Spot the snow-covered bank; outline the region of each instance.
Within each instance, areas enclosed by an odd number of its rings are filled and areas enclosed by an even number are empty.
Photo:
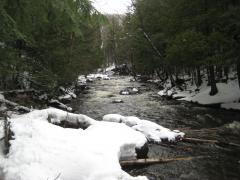
[[[209,95],[211,88],[210,86],[207,86],[207,83],[205,79],[204,80],[203,84],[199,87],[198,88],[194,85],[193,85],[189,82],[185,84],[185,90],[182,91],[178,88],[175,87],[171,89],[168,82],[168,86],[164,84],[164,89],[158,92],[160,93],[157,93],[161,96],[166,96],[171,97],[175,99],[191,102],[196,103],[203,105],[220,105],[221,108],[228,109],[240,110],[240,91],[237,80],[229,80],[228,83],[217,83],[218,92],[216,95],[212,96]]]
[[[104,116],[104,121],[97,121],[84,115],[70,113],[52,108],[42,110],[36,110],[24,115],[16,116],[9,120],[10,124],[10,128],[14,135],[10,141],[11,145],[7,156],[0,155],[0,168],[2,168],[5,176],[5,180],[32,180],[55,179],[57,176],[59,180],[117,180],[121,179],[128,180],[146,180],[146,177],[132,177],[122,170],[118,160],[137,158],[136,150],[144,147],[148,140],[156,142],[160,142],[164,139],[171,141],[175,141],[180,135],[181,137],[185,134],[176,131],[172,131],[156,124],[145,120],[141,120],[136,117],[126,117],[119,115],[108,115]],[[69,129],[58,126],[65,122],[80,129]]]
[[[132,177],[122,170],[119,163],[119,159],[125,156],[136,156],[134,148],[143,146],[147,141],[144,135],[122,124],[106,122],[98,122],[84,115],[76,115],[52,108],[47,110],[34,111],[28,114],[17,117],[10,120],[11,124],[11,129],[14,134],[14,140],[9,141],[11,144],[10,151],[6,158],[1,157],[1,166],[5,175],[5,180],[32,180],[55,179],[57,176],[59,180],[116,180],[122,179],[127,180],[144,180],[148,178],[144,177]],[[68,117],[74,123],[89,123],[92,125],[85,130],[79,129],[65,129],[50,123],[47,121],[58,122],[63,120]]]

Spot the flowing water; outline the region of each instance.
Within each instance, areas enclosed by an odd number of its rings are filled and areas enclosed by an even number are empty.
[[[225,128],[226,124],[236,121],[240,121],[240,113],[236,112],[197,106],[189,103],[161,98],[157,94],[157,90],[153,85],[129,81],[130,77],[115,77],[111,80],[107,81],[97,81],[91,84],[89,90],[79,96],[71,105],[75,109],[77,113],[81,113],[89,116],[95,119],[101,120],[104,115],[115,113],[127,116],[136,116],[140,118],[152,121],[171,129],[179,129],[185,132],[188,137],[207,139],[214,139],[228,142],[232,142],[240,144],[240,135],[239,131],[234,132]],[[132,175],[145,175],[151,180],[240,180],[240,148],[225,146],[220,146],[213,144],[197,144],[180,142],[172,145],[150,145],[149,156],[151,158],[197,157],[201,156],[201,158],[196,158],[186,161],[178,161],[169,163],[152,165],[143,167],[135,167],[125,170]],[[136,95],[129,95],[123,96],[118,93],[127,87],[135,87],[140,88],[141,93]],[[125,103],[111,103],[117,99],[122,99]]]

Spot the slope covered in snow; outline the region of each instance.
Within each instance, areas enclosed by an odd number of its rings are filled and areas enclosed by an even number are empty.
[[[157,93],[161,96],[169,96],[177,99],[180,100],[197,103],[203,105],[221,104],[221,107],[227,109],[234,109],[239,110],[240,108],[240,91],[239,87],[238,82],[237,80],[229,80],[228,83],[217,83],[218,92],[215,96],[210,96],[210,92],[211,88],[210,86],[207,86],[207,82],[205,78],[204,81],[202,85],[198,88],[195,85],[191,85],[191,83],[186,83],[185,90],[182,91],[175,87],[171,88],[167,86],[162,90]]]
[[[116,180],[122,179],[127,180],[146,180],[146,177],[132,177],[122,170],[119,163],[119,159],[125,156],[136,156],[135,148],[143,146],[147,141],[143,134],[134,130],[123,124],[107,122],[98,122],[86,116],[73,114],[51,108],[44,110],[34,111],[28,114],[19,116],[10,120],[11,124],[11,129],[14,134],[14,139],[10,141],[11,145],[9,154],[5,157],[0,157],[0,165],[5,175],[5,180],[41,180],[45,179],[52,180],[57,178],[60,180]],[[65,129],[51,123],[58,123],[67,119],[72,123],[88,124],[89,127],[85,130],[79,129]]]

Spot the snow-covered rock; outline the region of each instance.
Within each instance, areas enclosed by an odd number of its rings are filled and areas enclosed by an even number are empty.
[[[87,80],[85,76],[84,75],[80,75],[78,78],[78,84],[81,85],[83,84],[84,86],[86,84]]]
[[[132,91],[134,92],[138,92],[140,91],[136,88],[133,88]]]
[[[129,95],[131,93],[128,91],[120,91],[120,95]]]
[[[109,75],[105,74],[97,73],[99,74],[91,74],[87,75],[87,80],[89,81],[93,81],[97,79],[100,80],[110,80],[110,79]]]
[[[121,99],[115,99],[111,102],[114,103],[123,103],[125,102]]]
[[[172,131],[169,129],[163,127],[153,122],[145,120],[142,120],[136,117],[131,117],[133,116],[128,117],[122,116],[118,114],[108,114],[110,115],[106,115],[103,117],[103,121],[123,123],[135,130],[140,132],[143,133],[148,140],[148,141],[152,142],[159,143],[166,140],[170,142],[180,140],[185,134],[179,131]]]
[[[128,87],[124,89],[125,90],[120,91],[120,95],[134,95],[139,93],[139,89],[134,87]]]
[[[139,132],[135,131],[123,124],[108,122],[98,122],[84,115],[77,115],[51,108],[50,109],[35,111],[25,115],[10,119],[11,129],[14,133],[14,140],[11,140],[11,147],[8,156],[4,157],[0,157],[0,166],[3,170],[6,180],[52,180],[56,179],[63,180],[117,180],[121,179],[126,180],[147,180],[147,177],[132,177],[122,170],[119,163],[119,159],[125,156],[135,155],[135,148],[143,146],[147,141],[144,135]],[[77,129],[66,129],[49,123],[49,115],[54,116],[56,121],[60,121],[69,116],[70,118],[75,117],[81,122],[86,121],[92,124],[87,130]]]

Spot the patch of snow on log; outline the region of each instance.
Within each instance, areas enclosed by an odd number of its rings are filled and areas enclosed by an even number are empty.
[[[135,131],[123,124],[108,122],[102,122],[96,121],[86,116],[74,114],[52,108],[49,109],[34,111],[30,113],[10,120],[11,125],[11,129],[14,134],[14,140],[9,141],[11,144],[10,151],[7,157],[3,159],[0,166],[5,174],[5,179],[10,180],[39,180],[48,179],[54,180],[57,176],[59,180],[117,180],[121,179],[128,180],[147,180],[147,177],[132,177],[122,170],[118,159],[127,154],[135,155],[135,148],[139,146],[143,146],[147,141],[144,135],[139,132]],[[73,122],[85,122],[89,124],[89,128],[85,130],[79,129],[65,129],[56,125],[49,123],[49,115],[52,122],[58,122],[67,118]]]
[[[153,122],[145,120],[142,120],[136,117],[131,116],[129,117],[125,117],[118,114],[108,114],[110,115],[106,115],[103,117],[103,121],[112,122],[123,123],[135,130],[140,132],[143,133],[148,140],[148,141],[156,143],[159,143],[165,140],[171,142],[179,140],[184,137],[185,134],[182,132],[176,130],[172,131],[171,130],[157,124]]]

